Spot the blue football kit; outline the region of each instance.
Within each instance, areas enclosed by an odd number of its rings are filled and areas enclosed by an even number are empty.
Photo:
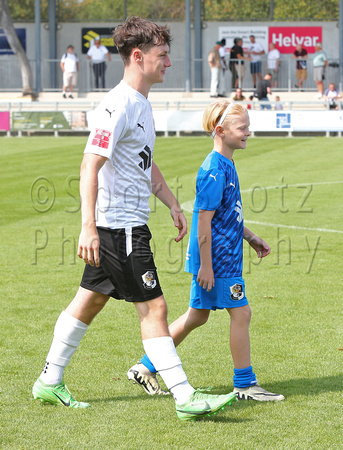
[[[248,304],[245,294],[244,282],[242,278],[243,260],[243,214],[238,175],[233,161],[213,150],[205,159],[198,172],[196,184],[196,196],[193,213],[191,229],[187,250],[185,270],[193,274],[191,293],[190,306],[199,309],[218,309],[242,306]],[[215,211],[211,224],[212,234],[212,264],[215,280],[215,286],[208,292],[197,284],[196,280],[200,265],[200,254],[198,240],[198,220],[201,210]]]

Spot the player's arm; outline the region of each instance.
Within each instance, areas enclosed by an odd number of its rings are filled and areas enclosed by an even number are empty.
[[[243,237],[257,253],[258,258],[262,258],[266,256],[270,253],[271,250],[268,244],[262,239],[256,235],[251,231],[248,228],[244,227],[243,233]]]
[[[95,210],[98,191],[98,173],[100,169],[107,160],[105,157],[94,154],[84,154],[80,172],[80,186],[81,208],[81,215],[82,225],[78,247],[78,256],[91,265],[99,266],[100,262],[99,255],[99,245],[100,243],[98,233],[96,227]]]
[[[201,210],[201,208],[199,212],[198,223],[198,238],[200,257],[200,268],[198,272],[197,280],[200,286],[207,290],[209,292],[214,286],[214,274],[212,266],[212,233],[211,224],[215,211]]]
[[[167,185],[162,174],[156,164],[153,161],[152,166],[152,173],[151,177],[152,185],[152,193],[163,203],[170,209],[171,216],[174,221],[174,225],[179,229],[179,233],[175,240],[178,243],[187,233],[187,222],[180,205],[178,201],[172,192]]]
[[[64,68],[64,61],[63,63],[61,60],[60,65],[62,71],[63,73],[65,69]]]

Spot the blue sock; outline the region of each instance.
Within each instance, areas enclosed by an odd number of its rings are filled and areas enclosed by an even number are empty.
[[[233,379],[234,383],[234,387],[239,388],[245,388],[256,384],[257,382],[256,376],[254,372],[253,374],[252,367],[252,365],[248,367],[243,369],[234,369],[234,375]]]
[[[157,371],[152,363],[146,354],[141,358],[140,362],[146,367],[153,373],[157,373]]]

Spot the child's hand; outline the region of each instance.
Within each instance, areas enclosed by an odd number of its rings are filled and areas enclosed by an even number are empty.
[[[248,241],[252,248],[256,251],[258,258],[262,258],[266,256],[270,253],[271,250],[269,246],[264,240],[259,237],[255,235],[248,240]]]
[[[212,268],[207,269],[205,268],[200,267],[199,271],[198,272],[197,280],[199,284],[202,288],[207,290],[207,292],[211,292],[210,291],[214,286],[214,274]]]

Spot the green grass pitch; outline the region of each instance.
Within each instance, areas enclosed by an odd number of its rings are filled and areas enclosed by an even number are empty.
[[[45,406],[32,399],[31,388],[43,366],[51,341],[54,324],[61,311],[71,300],[78,286],[84,265],[76,256],[80,220],[78,189],[78,173],[86,138],[73,137],[2,138],[0,150],[1,251],[0,378],[0,447],[20,449],[65,448],[116,449],[342,449],[343,421],[343,327],[342,304],[343,267],[342,256],[343,232],[342,204],[343,182],[343,150],[340,138],[250,138],[246,151],[236,151],[235,160],[240,180],[246,226],[265,239],[272,248],[271,254],[261,262],[244,246],[244,274],[248,297],[253,313],[251,327],[252,365],[261,385],[271,391],[283,393],[286,401],[276,404],[238,402],[220,414],[194,423],[183,423],[177,419],[173,399],[169,397],[149,397],[127,381],[126,370],[143,355],[135,307],[122,301],[111,301],[93,322],[65,374],[65,380],[77,399],[90,402],[92,406],[86,410],[70,410],[61,407]],[[194,331],[178,349],[190,382],[196,387],[213,386],[213,393],[231,392],[233,370],[229,347],[229,318],[224,310],[212,314],[206,325]],[[187,309],[191,275],[182,272],[187,241],[177,244],[173,240],[176,234],[167,208],[152,199],[149,225],[153,235],[153,246],[162,286],[168,303],[170,322]],[[211,139],[205,137],[157,138],[154,156],[167,181],[183,205],[190,225],[196,171],[211,147]]]

